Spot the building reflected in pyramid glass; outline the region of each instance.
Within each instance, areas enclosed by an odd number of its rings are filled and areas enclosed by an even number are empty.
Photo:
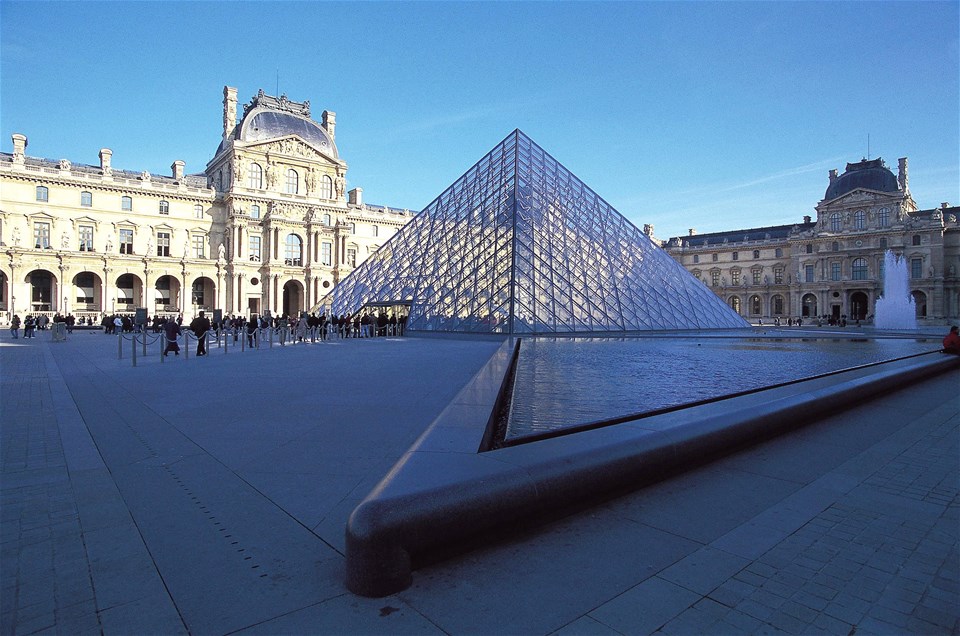
[[[407,330],[507,334],[553,334],[626,332],[656,330],[738,328],[749,325],[648,237],[518,129],[514,131],[449,187],[332,291],[325,302],[334,315],[350,314],[375,308],[404,306],[409,313]]]

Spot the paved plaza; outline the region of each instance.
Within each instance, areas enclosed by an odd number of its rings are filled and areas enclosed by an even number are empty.
[[[960,396],[960,371],[955,370],[811,424],[803,429],[535,528],[518,528],[495,542],[419,568],[409,589],[378,600],[351,595],[344,586],[344,528],[349,514],[500,345],[499,340],[403,338],[337,341],[244,351],[214,347],[205,358],[160,358],[154,349],[134,367],[128,349],[117,359],[117,338],[80,330],[59,344],[43,331],[34,340],[12,340],[5,330],[0,341],[0,419],[2,423],[1,634],[129,634],[648,634],[822,633],[839,634],[960,634]]]

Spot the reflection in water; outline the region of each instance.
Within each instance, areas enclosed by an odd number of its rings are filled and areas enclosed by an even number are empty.
[[[897,358],[936,349],[936,343],[899,339],[827,339],[685,338],[628,338],[524,339],[517,367],[511,417],[506,434],[508,439],[625,415],[649,411],[781,383],[869,363]]]

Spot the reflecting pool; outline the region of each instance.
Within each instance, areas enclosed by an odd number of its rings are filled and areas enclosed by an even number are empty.
[[[523,437],[547,431],[709,399],[858,366],[939,349],[939,341],[932,339],[883,339],[812,337],[682,337],[604,338],[529,338],[522,341],[516,372],[512,409],[506,431],[506,439]]]

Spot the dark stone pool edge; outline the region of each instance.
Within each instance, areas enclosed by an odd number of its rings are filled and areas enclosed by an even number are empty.
[[[552,511],[567,510],[571,504],[601,500],[612,492],[635,489],[659,480],[664,474],[796,428],[936,374],[960,367],[960,358],[934,353],[701,406],[642,421],[642,425],[622,424],[484,453],[478,452],[514,350],[514,341],[509,338],[352,513],[346,527],[346,586],[353,593],[374,598],[401,591],[411,584],[413,563],[459,540],[475,541],[484,534],[532,520],[550,519]]]

